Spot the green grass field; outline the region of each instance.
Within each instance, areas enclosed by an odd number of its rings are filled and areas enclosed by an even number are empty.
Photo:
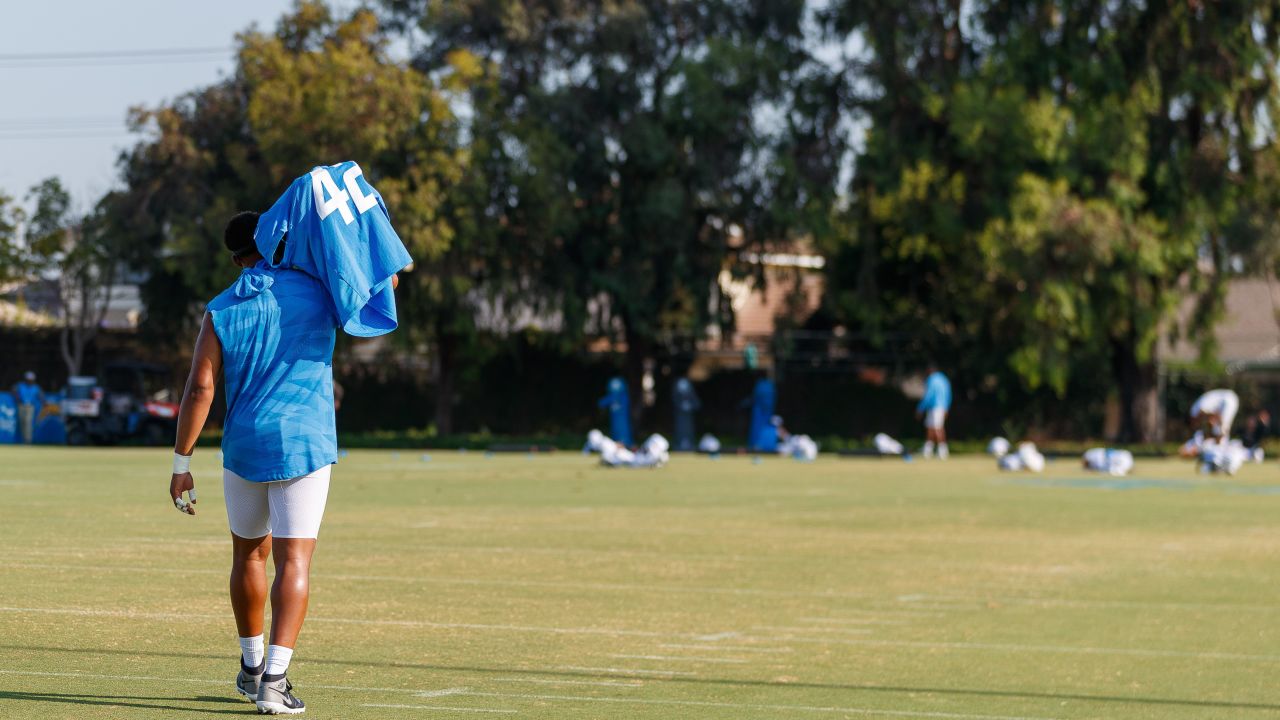
[[[1205,478],[1181,461],[1140,461],[1134,478],[1121,483],[1083,473],[1075,462],[1058,461],[1042,476],[998,474],[989,459],[963,458],[941,463],[838,459],[802,464],[780,459],[678,457],[662,471],[609,471],[576,454],[485,457],[482,453],[358,451],[338,465],[314,568],[311,611],[290,673],[313,718],[1159,718],[1280,718],[1280,474],[1274,464],[1247,467],[1237,478]],[[194,464],[202,513],[191,519],[168,503],[166,450],[5,449],[0,462],[0,718],[211,718],[255,712],[232,688],[238,650],[224,587],[229,550],[216,451],[201,450]]]

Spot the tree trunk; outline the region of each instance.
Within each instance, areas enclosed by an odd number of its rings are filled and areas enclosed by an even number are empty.
[[[1120,430],[1118,440],[1122,442],[1157,442],[1163,440],[1164,432],[1160,402],[1158,367],[1154,361],[1138,362],[1135,338],[1131,335],[1113,345],[1113,369],[1120,396]]]
[[[435,423],[437,433],[444,435],[452,434],[454,430],[453,415],[455,388],[457,372],[457,359],[459,340],[458,335],[448,332],[440,332],[437,336],[437,363],[438,374],[436,386]]]
[[[630,405],[633,435],[638,436],[638,429],[644,419],[643,380],[645,369],[645,362],[651,355],[652,342],[638,333],[634,332],[630,323],[624,322],[626,346],[627,345],[624,361],[624,378],[627,383]]]
[[[72,331],[65,321],[60,334],[60,345],[62,356],[68,372],[68,376],[79,376],[83,360],[83,346],[77,342],[73,343],[71,337]]]

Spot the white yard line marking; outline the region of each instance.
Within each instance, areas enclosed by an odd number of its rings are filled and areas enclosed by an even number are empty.
[[[1057,720],[1052,718],[1021,716],[1006,716],[923,711],[892,710],[852,707],[788,705],[778,704],[757,704],[666,699],[618,698],[583,696],[476,692],[469,695],[481,697],[492,697],[510,699],[552,700],[629,704],[660,705],[691,707],[724,708],[746,710],[768,710],[788,712],[812,712],[912,718],[934,718],[952,720]]]
[[[213,685],[229,685],[228,681],[218,681],[177,677],[167,678],[148,676],[117,675],[68,672],[23,671],[0,669],[0,674],[7,675],[38,677],[100,679],[141,681],[174,682]]]
[[[446,577],[423,577],[329,573],[315,573],[312,579],[363,582],[385,582],[426,585],[432,584],[493,587],[537,587],[603,591],[802,598],[879,600],[866,593],[832,591],[800,591],[704,586],[679,586],[615,583],[591,583],[564,581],[504,580]],[[908,607],[865,610],[870,615],[922,617],[939,617],[947,612],[989,609],[985,603],[1046,607],[1196,610],[1279,612],[1280,605],[1217,603],[1194,603],[1098,600],[1061,598],[1001,596],[982,597],[938,596],[916,594],[899,596],[896,600]],[[62,570],[84,572],[117,572],[192,575],[226,575],[224,570],[130,566],[80,565],[49,563],[0,563],[1,568]],[[86,551],[78,549],[64,552],[14,548],[8,555],[61,555],[86,556]],[[229,545],[228,541],[186,541],[191,543]],[[709,640],[721,639],[717,636],[707,636]],[[817,622],[819,618],[801,618]]]
[[[454,695],[458,695],[467,693],[471,689],[467,687],[456,687],[430,691],[426,691],[415,693],[416,697],[429,698],[444,697]]]
[[[1280,655],[1166,650],[1161,649],[1039,645],[1004,643],[992,643],[913,641],[865,638],[827,638],[791,635],[782,642],[825,644],[1014,652],[1037,652],[1070,654],[1181,658],[1257,662],[1280,662]],[[379,625],[444,629],[465,629],[597,636],[707,639],[706,635],[598,628],[572,628],[464,623],[436,623],[424,621],[404,621],[309,617],[308,622],[362,625]],[[201,619],[225,621],[225,616],[212,614],[145,612],[68,608],[33,608],[0,606],[0,612],[87,616],[121,617],[131,619]],[[561,666],[557,669],[615,672],[666,672],[670,674],[695,674],[664,671],[648,671],[570,666]],[[744,638],[770,642],[770,638]],[[744,637],[737,632],[726,634],[733,637]]]
[[[680,558],[721,562],[748,562],[758,560],[756,556],[708,553],[685,553],[668,550],[631,550],[570,547],[503,546],[418,544],[402,545],[403,550],[423,552],[447,553],[528,554],[552,555],[561,557],[569,555],[624,557]],[[128,546],[144,550],[154,547],[155,543],[224,545],[230,547],[230,539],[223,540],[207,539],[168,539],[161,537],[123,537],[108,541],[111,546]],[[477,530],[487,529],[494,526],[459,526],[450,529]],[[643,531],[648,534],[655,532],[654,528],[647,528]],[[511,530],[510,526],[504,526],[500,529]],[[557,527],[557,531],[565,531],[563,527]]]
[[[731,658],[714,658],[690,656],[643,655],[615,654],[609,654],[607,657],[619,659],[662,660],[675,660],[714,663],[739,664],[746,664],[748,660]]]
[[[881,606],[872,609],[862,610],[850,610],[850,612],[861,612],[871,616],[894,617],[903,617],[911,619],[938,617],[943,617],[946,613],[938,611],[912,608],[904,608],[900,606],[888,607],[884,607],[882,602],[876,604]]]
[[[488,713],[495,714],[514,714],[519,712],[513,709],[501,709],[473,708],[445,706],[412,705],[406,704],[380,704],[364,703],[361,707],[374,708],[427,710],[457,712]]]
[[[551,685],[570,685],[635,688],[644,686],[644,682],[640,680],[630,681],[619,680],[615,681],[605,680],[596,681],[529,678],[509,677],[505,678],[490,678],[496,682],[525,683]]]
[[[735,652],[746,652],[780,654],[791,653],[795,651],[791,648],[774,648],[743,646],[739,645],[733,646],[698,644],[661,643],[657,646],[664,648],[700,650]]]
[[[1034,652],[1091,655],[1103,655],[1180,658],[1258,662],[1280,662],[1280,655],[1182,651],[1139,648],[1117,648],[1082,646],[1066,646],[995,643],[912,641],[865,638],[822,638],[791,635],[785,638],[785,642],[861,646],[900,647],[928,649],[1014,652]]]
[[[835,633],[865,635],[873,633],[872,629],[805,626],[806,627],[755,625],[753,629],[773,630],[787,632],[816,633]]]
[[[71,672],[21,671],[0,669],[0,674],[6,675],[40,677],[120,680],[170,683],[177,682],[195,684],[226,686],[231,685],[229,680],[190,679],[192,678],[102,674]],[[379,692],[411,694],[415,695],[423,691],[413,689],[351,686],[308,683],[307,686],[311,688],[352,692],[375,693]]]
[[[696,639],[711,642],[739,637],[740,633],[733,631],[711,634],[705,634],[697,637]]]
[[[640,584],[523,580],[501,580],[431,576],[427,577],[374,575],[336,573],[313,573],[311,579],[362,582],[384,582],[415,585],[451,585],[493,587],[572,589],[594,591],[641,592],[704,595],[757,596],[764,597],[861,598],[866,596],[821,591],[811,592],[746,588],[692,586],[688,587]],[[80,565],[48,563],[0,563],[0,568],[61,570],[81,572],[111,573],[115,572],[178,575],[226,575],[225,570],[175,568],[140,566]]]
[[[801,617],[796,620],[800,622],[815,623],[851,624],[858,625],[905,625],[910,623],[910,621],[904,620],[892,620],[873,618],[846,618],[814,617]]]
[[[701,635],[693,633],[663,633],[648,631],[599,628],[571,628],[540,626],[530,626],[397,620],[385,620],[346,618],[308,617],[308,622],[317,623],[426,628],[435,629],[464,629],[543,633],[567,635],[588,635],[618,637],[672,638],[702,639]],[[226,616],[214,614],[147,612],[77,608],[43,608],[0,606],[0,612],[113,617],[142,620],[153,619],[199,619],[225,621]]]
[[[630,674],[645,675],[668,676],[686,676],[690,677],[698,675],[695,672],[667,670],[600,667],[594,667],[565,665],[563,666],[556,666],[556,670],[561,670],[587,672],[601,672],[613,674]]]
[[[1065,607],[1085,609],[1151,609],[1174,610],[1221,610],[1231,612],[1247,611],[1268,612],[1280,612],[1280,605],[1191,602],[1137,601],[1008,596],[967,597],[913,595],[899,598],[899,602],[910,603],[910,607],[931,607],[917,603],[925,601],[942,602],[1000,603],[1012,605],[1023,605],[1043,607]],[[947,606],[947,610],[963,609]]]

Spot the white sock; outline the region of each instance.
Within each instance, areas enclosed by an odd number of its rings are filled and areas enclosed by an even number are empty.
[[[934,450],[934,443],[931,441],[927,441],[924,445],[923,452],[924,457],[928,458],[933,456]]]
[[[265,674],[270,675],[283,675],[287,670],[293,653],[293,649],[273,644],[269,646],[267,654]]]
[[[242,660],[245,666],[249,668],[256,668],[260,666],[264,658],[264,640],[262,635],[248,637],[240,637],[239,641],[242,652]]]
[[[938,455],[940,459],[947,459],[949,456],[949,449],[947,443],[943,442],[938,445]]]

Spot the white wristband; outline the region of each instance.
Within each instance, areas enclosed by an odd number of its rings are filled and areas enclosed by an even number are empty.
[[[176,475],[190,472],[190,467],[192,456],[186,455],[185,456],[175,452],[173,460],[173,468],[172,473]]]

